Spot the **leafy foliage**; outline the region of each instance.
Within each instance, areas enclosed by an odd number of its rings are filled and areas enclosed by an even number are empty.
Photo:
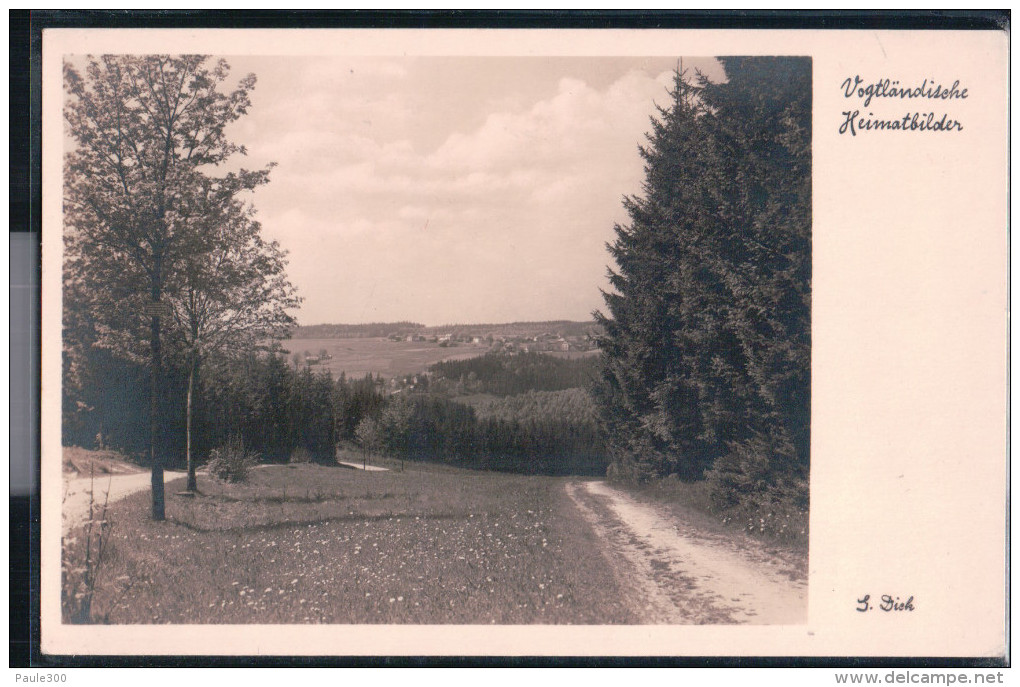
[[[198,418],[197,427],[203,445],[208,446],[233,435],[242,436],[246,445],[257,451],[269,462],[286,462],[298,447],[305,449],[316,463],[333,462],[336,442],[335,425],[335,392],[332,380],[327,373],[313,374],[308,368],[295,372],[277,352],[266,355],[253,353],[242,359],[232,361],[213,372],[204,389],[209,398],[201,404],[207,410]]]
[[[259,463],[259,457],[257,453],[252,452],[245,448],[243,441],[235,438],[223,446],[212,450],[207,466],[209,473],[219,480],[227,482],[243,482],[247,480],[251,469]]]
[[[266,182],[268,170],[232,172],[215,178],[209,172],[245,150],[226,138],[226,126],[247,113],[255,75],[242,78],[234,91],[226,93],[219,90],[230,69],[222,60],[209,67],[203,56],[108,56],[89,59],[83,75],[69,63],[64,66],[65,88],[71,97],[65,104],[65,119],[76,144],[66,156],[64,174],[65,262],[65,295],[71,311],[68,324],[91,326],[67,326],[67,339],[72,345],[93,344],[116,350],[119,355],[145,359],[148,320],[140,315],[142,305],[180,287],[187,266],[210,249],[211,232],[231,210],[238,196]]]
[[[64,64],[65,120],[74,144],[64,158],[65,307],[65,372],[70,393],[82,392],[91,375],[85,367],[90,348],[103,348],[134,363],[149,359],[150,455],[153,473],[153,518],[164,519],[161,472],[167,458],[161,448],[167,445],[163,365],[165,329],[178,325],[173,333],[191,357],[194,378],[203,347],[217,349],[232,343],[244,345],[291,323],[284,310],[297,304],[283,272],[282,254],[275,245],[262,242],[250,208],[240,199],[267,181],[269,170],[240,170],[217,174],[218,168],[246,151],[227,137],[228,126],[247,113],[256,76],[243,76],[233,90],[223,90],[230,70],[224,59],[212,63],[203,55],[106,55],[87,58],[83,73],[70,61]]]
[[[289,464],[304,464],[313,462],[313,457],[311,453],[301,445],[292,451],[289,458]]]

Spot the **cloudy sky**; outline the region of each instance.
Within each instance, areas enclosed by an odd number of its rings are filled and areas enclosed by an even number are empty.
[[[305,300],[298,317],[301,324],[411,320],[429,324],[559,319],[586,320],[602,303],[598,288],[606,286],[606,242],[613,239],[613,223],[626,221],[620,197],[639,192],[644,170],[636,146],[643,141],[656,103],[665,104],[677,58],[309,58],[228,56],[235,74],[254,72],[258,78],[250,114],[233,126],[232,137],[249,148],[248,166],[276,161],[271,183],[253,198],[266,234],[290,251],[289,275]],[[713,60],[684,58],[684,65],[718,77],[721,71]]]

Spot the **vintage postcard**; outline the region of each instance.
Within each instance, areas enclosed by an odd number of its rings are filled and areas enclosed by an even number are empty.
[[[1007,651],[1007,33],[998,31],[634,30],[47,30],[43,39],[42,651],[54,655],[567,656],[1004,656]]]

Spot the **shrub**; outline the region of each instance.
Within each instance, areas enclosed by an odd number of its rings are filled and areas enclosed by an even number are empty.
[[[626,454],[619,454],[615,460],[608,465],[606,472],[606,477],[611,482],[626,484],[644,484],[656,481],[654,472],[648,463],[635,460]]]
[[[760,505],[782,500],[794,507],[804,509],[808,508],[807,467],[801,464],[793,443],[781,436],[756,434],[751,438],[742,442],[729,443],[729,452],[717,459],[713,467],[706,476],[712,486],[713,498],[720,510],[748,504]]]
[[[207,467],[210,474],[221,481],[230,482],[243,482],[247,480],[250,470],[259,462],[259,454],[247,450],[241,440],[235,439],[222,447],[214,449],[210,452],[210,458]]]
[[[719,458],[707,475],[715,511],[724,517],[724,522],[737,524],[749,533],[768,537],[780,542],[806,546],[808,537],[809,487],[806,467],[799,464],[797,453],[791,442],[775,437],[758,434],[746,441],[730,444],[730,453]]]
[[[305,464],[313,462],[313,455],[303,446],[299,446],[292,451],[289,457],[289,463],[294,464]]]

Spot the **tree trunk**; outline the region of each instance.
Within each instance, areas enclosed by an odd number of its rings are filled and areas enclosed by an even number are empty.
[[[152,520],[165,521],[164,460],[161,439],[160,387],[161,375],[160,316],[153,315],[151,321],[150,409],[150,449],[152,501],[151,512]],[[154,289],[154,302],[159,302],[159,289]]]
[[[192,405],[194,381],[197,374],[199,361],[197,353],[193,353],[192,359],[189,371],[189,375],[186,408],[186,446],[187,468],[188,475],[187,484],[187,490],[191,492],[197,492],[197,483],[196,470],[192,455],[191,426],[192,428]]]

